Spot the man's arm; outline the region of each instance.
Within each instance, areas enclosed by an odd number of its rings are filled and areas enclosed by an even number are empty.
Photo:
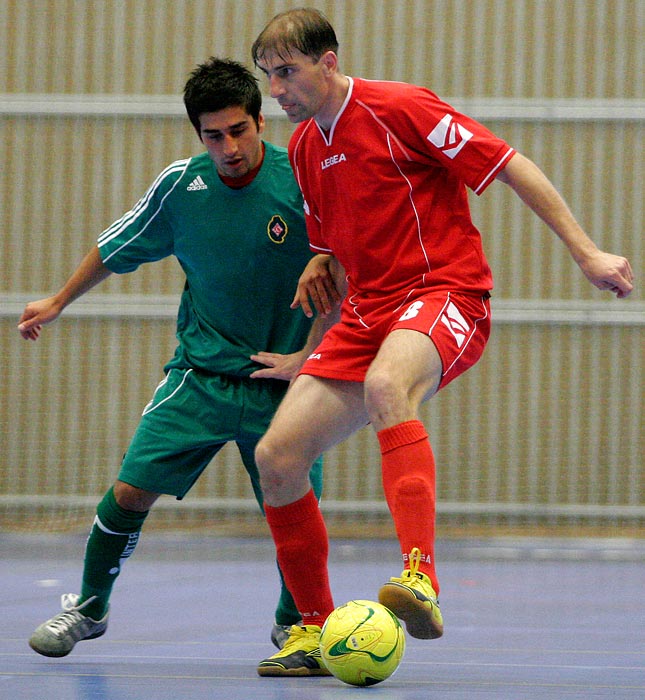
[[[58,318],[64,308],[109,276],[111,272],[103,263],[97,246],[94,246],[82,261],[61,289],[54,296],[28,303],[25,308],[19,320],[18,329],[24,339],[36,340],[39,336],[42,325],[50,323]]]
[[[520,153],[516,153],[496,178],[509,185],[516,193],[556,234],[564,242],[573,258],[589,281],[599,289],[612,291],[619,298],[625,298],[633,289],[633,273],[629,262],[626,258],[600,251],[579,225],[564,201],[550,181],[534,163]]]

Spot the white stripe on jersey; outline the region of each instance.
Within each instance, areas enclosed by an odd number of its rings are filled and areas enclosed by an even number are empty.
[[[179,169],[191,159],[172,162],[156,179],[145,194],[130,211],[126,212],[123,216],[112,224],[104,231],[100,235],[98,239],[101,243],[115,228],[123,223],[129,224],[129,222],[135,219],[139,213],[141,209],[147,206],[148,201],[158,186],[160,182],[164,179],[166,175]]]
[[[391,160],[399,172],[400,176],[404,179],[407,184],[408,190],[408,198],[415,217],[419,247],[421,248],[426,264],[428,273],[432,272],[430,261],[423,239],[422,227],[414,196],[415,192],[412,183],[402,170],[392,149],[392,139],[396,140],[397,146],[399,143],[397,139],[388,132],[386,132],[386,138]],[[424,282],[425,278],[426,273],[424,273]],[[407,156],[406,152],[403,154]]]
[[[473,190],[475,194],[479,195],[487,183],[492,177],[496,176],[497,173],[503,169],[503,165],[508,158],[515,152],[513,148],[509,148],[486,176],[481,182],[477,188]]]
[[[318,122],[313,119],[326,145],[331,147],[333,140],[333,135],[338,122],[345,110],[351,98],[353,92],[354,82],[352,78],[348,76],[349,85],[347,94],[340,108],[333,121],[330,129],[328,138],[323,129]]]
[[[176,161],[168,166],[157,178],[145,194],[133,208],[116,221],[101,234],[98,239],[98,246],[99,248],[115,238],[143,213],[147,208],[152,197],[162,181],[171,174],[177,172],[184,173],[192,159],[185,159]],[[136,236],[126,242],[104,259],[104,262],[141,234],[154,219],[159,212],[164,201],[171,193],[181,180],[180,176],[163,198],[157,210],[155,211],[146,225]]]
[[[310,244],[310,248],[313,250],[318,251],[321,253],[328,254],[333,254],[333,251],[330,249],[317,246]]]
[[[411,161],[412,159],[404,145],[388,127],[380,120],[372,109],[364,102],[357,99],[356,103],[362,107],[371,115],[374,120],[386,133],[390,137],[394,140],[408,161]]]
[[[294,172],[298,185],[302,193],[302,183],[300,175],[300,170],[297,161],[298,152],[300,144],[305,135],[314,122],[311,118],[304,128],[301,135],[293,147],[293,161],[295,168],[295,172]]]

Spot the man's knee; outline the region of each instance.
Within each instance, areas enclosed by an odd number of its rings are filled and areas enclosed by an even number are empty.
[[[114,485],[114,496],[117,504],[125,510],[136,512],[147,512],[158,498],[160,494],[155,493],[144,490],[122,481],[117,480]]]
[[[271,448],[267,442],[266,438],[262,438],[255,447],[255,462],[261,475],[266,470],[267,470],[273,466],[275,452]]]
[[[391,405],[394,402],[400,401],[404,394],[401,387],[392,373],[383,368],[377,368],[371,367],[365,378],[364,384],[365,400],[366,406],[369,410],[370,406],[377,408],[381,406]]]
[[[392,374],[382,369],[370,370],[365,379],[364,387],[365,407],[368,415],[375,429],[380,429],[386,425],[391,425],[405,420],[410,414],[409,398],[404,386],[398,382]]]

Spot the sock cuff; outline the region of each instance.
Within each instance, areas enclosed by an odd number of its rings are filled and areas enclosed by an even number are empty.
[[[266,518],[270,525],[279,527],[301,522],[311,517],[319,508],[317,499],[312,488],[302,498],[292,503],[283,506],[275,507],[269,505],[265,503],[264,506]]]
[[[131,534],[140,531],[149,511],[143,512],[130,511],[123,508],[117,504],[114,494],[113,487],[110,487],[97,507],[97,517],[101,524],[103,529],[108,531],[112,534]]]
[[[428,438],[427,432],[422,422],[418,420],[411,420],[382,430],[377,433],[382,455],[399,447],[421,441]]]

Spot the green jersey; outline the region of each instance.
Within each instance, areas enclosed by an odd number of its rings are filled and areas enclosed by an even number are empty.
[[[97,241],[103,263],[115,273],[133,272],[139,265],[174,254],[186,275],[177,321],[178,348],[166,368],[193,368],[211,373],[246,376],[259,367],[248,356],[263,350],[280,353],[293,353],[303,346],[311,324],[301,311],[289,309],[300,275],[311,256],[304,222],[303,201],[288,160],[287,150],[266,142],[263,165],[251,183],[238,190],[223,184],[208,153],[172,163],[158,177],[136,206],[102,233]]]

